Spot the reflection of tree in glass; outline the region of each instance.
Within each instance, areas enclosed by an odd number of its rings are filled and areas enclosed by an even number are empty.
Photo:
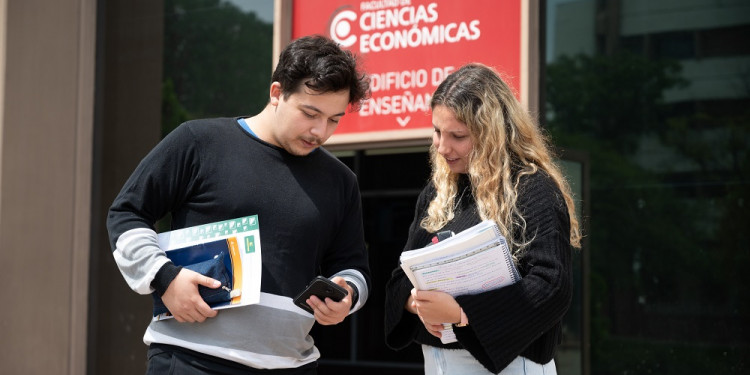
[[[255,13],[245,13],[232,4],[215,0],[165,0],[164,74],[163,95],[163,134],[167,133],[187,118],[245,115],[259,111],[267,101],[271,73],[272,55],[272,24],[260,20]]]
[[[711,303],[731,306],[739,313],[750,314],[750,301],[742,287],[728,288],[721,284],[730,282],[736,285],[750,285],[750,274],[744,267],[750,263],[750,233],[747,229],[750,222],[750,211],[747,206],[750,201],[750,118],[750,89],[747,85],[750,75],[746,72],[741,79],[745,83],[742,94],[735,99],[705,100],[691,103],[691,110],[671,116],[660,134],[663,142],[675,149],[699,170],[701,179],[694,189],[694,195],[709,197],[710,206],[706,208],[700,230],[708,237],[713,239],[709,244],[713,254],[710,285],[716,289]],[[687,175],[684,180],[695,177]]]
[[[720,103],[709,106],[691,103],[665,104],[663,94],[666,90],[683,87],[687,82],[680,76],[680,67],[676,62],[656,61],[628,53],[619,53],[612,56],[588,56],[564,57],[546,67],[547,126],[554,144],[561,148],[588,152],[590,162],[590,213],[586,225],[591,263],[591,327],[592,373],[644,373],[650,370],[661,373],[735,373],[730,367],[742,357],[743,347],[727,343],[742,342],[742,317],[747,315],[748,303],[742,295],[750,273],[741,269],[748,260],[748,195],[748,110],[750,104],[746,98],[733,104],[745,103],[743,110],[710,111],[706,108],[721,108]],[[700,166],[681,170],[675,166],[650,164],[638,151],[645,138],[655,139],[673,156],[675,164]]]
[[[603,141],[611,141],[609,146],[623,152],[632,151],[638,140],[644,133],[657,127],[658,115],[662,108],[664,91],[685,83],[679,76],[680,67],[678,63],[653,61],[627,52],[623,52],[613,56],[593,56],[579,55],[573,58],[564,56],[557,61],[547,66],[547,84],[548,124],[551,131],[565,133],[573,132]]]

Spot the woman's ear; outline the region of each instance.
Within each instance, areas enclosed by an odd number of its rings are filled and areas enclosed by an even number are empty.
[[[274,106],[278,105],[281,99],[282,92],[281,88],[281,84],[276,81],[271,84],[270,89],[270,104]]]

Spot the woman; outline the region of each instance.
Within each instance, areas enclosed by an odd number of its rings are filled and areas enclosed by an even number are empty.
[[[571,246],[580,247],[580,235],[571,192],[559,169],[554,163],[546,140],[528,113],[524,111],[510,88],[493,69],[480,64],[469,64],[452,73],[439,85],[431,101],[434,132],[431,150],[432,176],[430,182],[420,194],[404,251],[419,248],[432,242],[436,233],[444,231],[460,232],[484,220],[494,220],[507,240],[522,279],[512,285],[478,294],[453,297],[443,292],[415,290],[399,266],[394,270],[386,289],[386,344],[393,349],[401,349],[413,342],[422,344],[426,374],[556,374],[553,355],[561,339],[561,321],[571,302]],[[453,323],[457,342],[443,345],[440,340],[443,323]]]

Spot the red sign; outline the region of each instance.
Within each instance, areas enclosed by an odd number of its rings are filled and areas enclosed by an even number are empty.
[[[521,0],[471,0],[467,1],[445,0],[376,0],[362,1],[340,0],[294,0],[292,11],[292,38],[313,34],[326,35],[358,55],[371,79],[372,96],[358,113],[346,114],[335,133],[339,135],[378,132],[396,132],[419,129],[432,128],[431,119],[428,114],[431,95],[446,75],[468,62],[478,62],[495,67],[516,90],[520,89],[521,59]]]

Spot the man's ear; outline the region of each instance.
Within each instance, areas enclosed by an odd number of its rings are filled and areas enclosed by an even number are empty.
[[[281,88],[281,84],[276,81],[271,84],[270,89],[270,104],[274,106],[278,105],[281,99],[282,92]]]

